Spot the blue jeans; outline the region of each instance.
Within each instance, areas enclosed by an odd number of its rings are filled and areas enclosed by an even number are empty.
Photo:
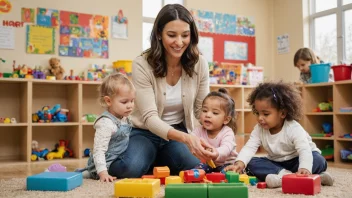
[[[299,157],[297,157],[287,161],[279,162],[272,161],[265,157],[253,157],[246,167],[246,170],[249,175],[255,176],[261,181],[265,181],[266,176],[269,174],[277,174],[283,169],[289,170],[293,173],[297,172],[298,171],[299,163]],[[327,163],[324,157],[319,153],[315,151],[312,152],[313,157],[313,161],[312,174],[319,174],[327,170]]]
[[[130,135],[129,144],[127,150],[123,153],[110,165],[109,174],[118,178],[139,178],[147,173],[154,165],[159,166],[168,166],[170,169],[170,174],[174,175],[178,175],[181,170],[186,170],[191,169],[197,165],[200,161],[193,155],[191,153],[185,144],[171,140],[167,141],[147,130],[133,127]],[[176,129],[185,132],[187,131],[183,124],[172,125]]]

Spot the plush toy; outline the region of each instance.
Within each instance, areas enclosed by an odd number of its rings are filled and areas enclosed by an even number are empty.
[[[57,80],[62,80],[64,77],[64,72],[65,72],[61,65],[61,63],[59,59],[57,58],[51,58],[49,61],[49,73],[51,76],[55,76]]]

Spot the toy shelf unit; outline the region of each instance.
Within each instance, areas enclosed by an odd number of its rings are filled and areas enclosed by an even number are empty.
[[[0,160],[0,164],[6,163],[26,163],[28,159],[27,158],[27,153],[31,152],[30,148],[29,148],[27,143],[28,143],[30,138],[29,133],[28,126],[20,126],[16,125],[14,126],[4,126],[0,127],[0,137],[1,135],[0,142],[1,147]]]
[[[346,150],[351,152],[350,158],[352,158],[352,140],[351,135],[352,131],[352,127],[351,123],[352,119],[352,94],[352,81],[337,81],[339,82],[327,83],[322,83],[303,85],[302,88],[302,95],[304,103],[304,118],[301,122],[305,129],[311,136],[313,140],[322,151],[323,154],[329,156],[333,154],[333,159],[327,158],[329,160],[333,162],[329,163],[341,167],[352,168],[352,159],[342,159],[341,156],[341,150]],[[327,135],[331,129],[332,135]]]

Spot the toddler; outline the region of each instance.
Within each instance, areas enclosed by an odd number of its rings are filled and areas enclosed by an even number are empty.
[[[247,100],[252,107],[253,112],[257,117],[258,124],[254,128],[248,141],[239,153],[234,165],[229,166],[225,169],[240,173],[245,167],[248,174],[255,176],[261,181],[265,181],[269,188],[281,187],[281,180],[283,175],[291,173],[304,174],[320,174],[322,185],[333,185],[333,179],[329,173],[325,172],[327,168],[327,162],[309,135],[297,121],[300,119],[302,112],[302,100],[299,91],[293,85],[280,82],[276,83],[260,83],[249,96]],[[253,157],[261,144],[267,152],[267,157]]]
[[[208,148],[212,153],[211,157],[214,162],[216,167],[212,167],[205,163],[201,163],[195,168],[203,169],[206,173],[215,172],[220,172],[227,166],[233,163],[237,156],[235,138],[236,125],[235,120],[235,103],[233,99],[229,96],[226,89],[220,88],[218,92],[213,92],[209,93],[203,101],[202,108],[200,115],[200,121],[202,125],[195,129],[192,134],[199,137],[201,141],[205,141],[208,145],[212,146],[214,148]]]
[[[79,171],[83,172],[85,178],[90,177],[88,178],[98,179],[102,181],[112,182],[116,177],[111,176],[108,172],[110,164],[122,153],[126,150],[129,140],[129,136],[131,129],[131,123],[128,117],[132,111],[134,105],[135,93],[135,89],[133,85],[126,76],[120,73],[115,73],[106,77],[99,88],[99,101],[102,106],[106,108],[106,110],[101,116],[97,118],[94,124],[95,132],[93,151],[90,155],[88,162],[87,167]]]

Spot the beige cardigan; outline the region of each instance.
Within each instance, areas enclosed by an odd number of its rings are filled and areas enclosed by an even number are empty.
[[[135,107],[131,115],[132,124],[135,127],[149,130],[163,139],[168,140],[167,137],[168,131],[173,127],[161,120],[161,117],[163,113],[166,96],[166,77],[159,78],[155,78],[151,67],[143,56],[139,56],[133,61],[132,68],[132,81],[136,89]],[[195,73],[192,78],[188,76],[184,70],[182,70],[181,83],[181,89],[185,118],[185,122],[188,132],[192,131],[198,122],[199,115],[201,111],[201,106],[204,98],[209,92],[209,68],[206,59],[200,55],[199,60],[195,66]]]

